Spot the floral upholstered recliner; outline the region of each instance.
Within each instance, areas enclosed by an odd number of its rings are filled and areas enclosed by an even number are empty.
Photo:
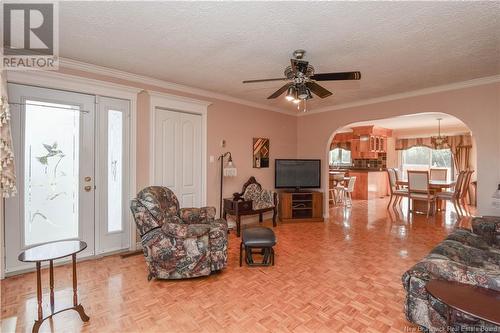
[[[177,279],[190,278],[208,275],[212,272],[221,270],[226,267],[227,263],[228,230],[227,223],[224,219],[215,219],[216,210],[212,207],[192,208],[179,208],[179,203],[174,193],[166,187],[152,186],[141,190],[135,199],[131,201],[131,208],[141,239],[143,249],[149,271],[148,280],[152,278],[167,279]]]
[[[454,231],[443,241],[439,244],[422,260],[405,273],[402,278],[403,285],[407,293],[405,307],[405,313],[408,320],[431,332],[446,332],[446,316],[447,306],[426,292],[425,285],[430,279],[440,279],[478,286],[495,290],[500,292],[500,217],[477,217],[472,220],[472,232],[464,229],[458,229]],[[457,312],[453,324],[452,332],[500,332],[494,325],[459,312]]]

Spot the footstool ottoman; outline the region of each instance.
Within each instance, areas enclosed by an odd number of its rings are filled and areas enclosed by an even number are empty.
[[[265,266],[274,265],[274,251],[273,247],[276,243],[276,238],[272,229],[264,227],[253,227],[242,230],[242,234],[240,248],[240,266],[242,266],[242,260],[243,250],[245,253],[245,261],[250,266]],[[263,255],[262,262],[254,262],[253,257],[257,252]],[[261,250],[254,252],[254,249]]]

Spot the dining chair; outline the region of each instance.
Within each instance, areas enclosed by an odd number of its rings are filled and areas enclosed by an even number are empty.
[[[471,215],[468,209],[468,205],[466,201],[466,200],[469,190],[471,179],[474,172],[474,170],[467,170],[462,183],[460,196],[459,201],[459,203],[466,213],[467,215]]]
[[[430,171],[430,180],[446,181],[447,179],[447,174],[448,170],[447,169],[437,168],[431,168]]]
[[[336,200],[335,193],[335,189],[332,187],[330,187],[329,190],[329,202],[335,204]]]
[[[398,185],[399,180],[401,179],[400,175],[402,175],[402,172],[397,168],[393,168],[393,169],[395,172],[397,188],[399,190],[404,190],[405,193],[408,194],[408,186],[406,185]],[[397,202],[394,204],[400,204],[403,198],[403,196],[399,196]]]
[[[401,174],[400,170],[397,168],[392,168],[392,171],[393,169],[395,174],[396,180],[396,185],[397,183],[397,182],[400,178],[400,174]],[[406,186],[398,185],[397,184],[397,188],[400,189],[406,188]]]
[[[390,190],[390,199],[388,204],[387,207],[388,210],[390,206],[393,199],[394,197],[394,201],[392,204],[394,208],[400,200],[404,197],[408,197],[408,193],[407,189],[399,188],[399,187],[397,183],[398,179],[397,171],[393,168],[388,168],[387,171],[389,180]]]
[[[331,203],[335,204],[336,200],[335,193],[335,183],[333,180],[333,176],[330,175],[329,190],[329,203]]]
[[[461,218],[463,215],[459,201],[462,190],[462,185],[463,187],[465,176],[466,178],[467,171],[460,171],[457,177],[457,180],[454,187],[452,191],[445,191],[436,193],[436,199],[443,200],[447,200],[452,203],[457,214]]]
[[[345,176],[345,173],[339,173],[332,176],[333,182],[333,186],[329,189],[330,195],[329,201],[334,203],[334,205],[339,202],[338,195],[340,191],[343,186],[341,185],[344,180]]]
[[[347,206],[352,206],[352,193],[354,190],[356,180],[356,176],[351,176],[353,177],[349,177],[349,180],[347,186],[343,187],[340,188],[340,193],[342,193],[343,203]]]
[[[411,204],[413,200],[420,201],[427,201],[427,217],[429,217],[429,213],[431,208],[432,203],[435,210],[435,196],[429,187],[429,173],[426,171],[414,171],[408,170],[408,196],[409,200],[408,207],[408,215],[411,211]]]

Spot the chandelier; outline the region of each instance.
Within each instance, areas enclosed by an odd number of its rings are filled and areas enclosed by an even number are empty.
[[[448,147],[448,137],[446,136],[441,136],[440,127],[440,125],[442,118],[437,118],[438,124],[438,136],[435,136],[431,137],[433,145],[435,149],[443,149]]]

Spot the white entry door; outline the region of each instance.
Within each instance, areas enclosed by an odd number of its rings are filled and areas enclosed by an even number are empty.
[[[129,153],[130,102],[126,100],[9,83],[8,90],[12,116],[12,129],[16,168],[18,192],[16,196],[5,200],[5,218],[6,274],[33,267],[33,264],[19,262],[17,258],[20,251],[35,245],[57,240],[80,239],[87,243],[87,248],[80,256],[98,255],[130,248],[130,214],[128,209],[129,187]]]
[[[94,138],[95,96],[14,84],[8,84],[8,91],[11,104],[12,129],[16,168],[18,193],[15,197],[5,199],[5,223],[6,273],[33,267],[28,263],[22,263],[16,258],[20,251],[35,245],[51,241],[69,239],[81,239],[89,245],[82,256],[94,255]]]
[[[130,227],[128,223],[130,214],[128,202],[129,189],[128,185],[129,165],[129,135],[130,103],[126,100],[104,97],[98,97],[98,114],[97,153],[98,159],[96,171],[96,182],[101,185],[96,188],[96,208],[97,212],[96,223],[96,253],[100,254],[130,248]]]
[[[202,117],[201,115],[155,108],[153,117],[154,129],[153,184],[167,187],[174,191],[179,200],[181,207],[197,207],[201,206],[202,196]]]

